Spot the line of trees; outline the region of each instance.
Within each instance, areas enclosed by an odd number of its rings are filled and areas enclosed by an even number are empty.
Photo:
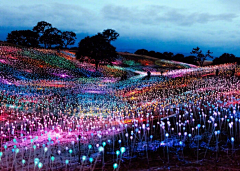
[[[76,34],[71,31],[62,31],[54,27],[49,23],[45,21],[39,21],[35,27],[31,30],[18,30],[8,33],[7,40],[8,43],[12,43],[18,45],[30,47],[38,47],[42,46],[45,48],[50,48],[54,46],[56,48],[67,48],[67,46],[74,44],[76,39]],[[117,56],[116,48],[110,43],[116,40],[119,35],[115,30],[111,29],[107,29],[100,33],[99,33],[91,37],[87,36],[79,42],[77,49],[76,58],[81,61],[86,61],[86,60],[95,64],[97,71],[99,63],[106,64],[111,64]],[[208,58],[214,58],[210,55],[214,52],[207,51],[204,55],[201,49],[197,47],[192,49],[191,53],[192,55],[186,57],[182,54],[179,53],[175,55],[171,52],[166,52],[162,53],[153,51],[149,51],[145,49],[138,49],[135,54],[151,56],[156,58],[170,60],[174,60],[191,64],[198,64],[203,67],[204,61]],[[240,63],[240,59],[236,57],[232,54],[224,53],[220,57],[213,60],[213,64],[219,64],[236,62]]]
[[[221,56],[214,59],[213,62],[214,65],[219,64],[229,63],[233,63],[238,62],[236,63],[240,64],[240,58],[235,56],[234,54],[225,53],[221,55]]]
[[[13,31],[7,35],[7,42],[12,43],[18,45],[30,47],[40,47],[42,44],[44,48],[50,48],[54,46],[56,47],[67,48],[67,46],[72,45],[74,44],[76,39],[76,35],[74,32],[70,31],[62,31],[54,27],[51,26],[53,25],[45,21],[39,21],[36,26],[34,26],[32,30],[19,30]]]
[[[154,57],[159,59],[172,60],[179,61],[192,64],[197,64],[196,59],[195,61],[195,56],[193,55],[185,57],[184,55],[179,53],[175,55],[171,52],[167,52],[161,53],[162,52],[149,51],[145,49],[138,49],[138,50],[134,52],[134,54],[143,55]]]
[[[166,52],[162,53],[153,51],[149,51],[145,49],[139,49],[134,53],[140,55],[144,55],[154,57],[161,59],[172,60],[188,63],[193,64],[198,64],[201,66],[203,66],[204,62],[207,58],[209,58],[213,59],[213,63],[212,63],[213,65],[220,64],[229,63],[233,63],[238,62],[236,63],[240,64],[240,58],[235,56],[234,54],[225,53],[220,56],[221,57],[216,57],[214,60],[212,55],[210,54],[214,53],[209,50],[205,53],[207,54],[203,54],[199,47],[195,47],[197,48],[193,48],[191,52],[189,52],[193,55],[187,56],[185,57],[184,55],[179,53],[175,55],[171,52]]]

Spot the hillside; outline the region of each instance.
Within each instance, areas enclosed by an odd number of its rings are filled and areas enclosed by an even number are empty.
[[[160,60],[152,57],[132,54],[126,53],[119,53],[119,58],[115,61],[113,66],[107,65],[100,65],[98,71],[95,71],[95,67],[93,64],[85,63],[81,63],[75,59],[75,51],[61,50],[59,54],[57,50],[43,49],[31,48],[27,48],[18,46],[14,46],[10,44],[4,44],[4,46],[0,46],[1,55],[0,58],[0,68],[1,76],[6,79],[20,80],[37,79],[48,79],[52,80],[71,79],[76,79],[82,77],[98,76],[99,77],[120,77],[126,73],[128,78],[138,74],[135,71],[145,72],[150,71],[165,71],[171,69],[195,67],[195,66],[173,61]]]
[[[121,52],[117,53],[122,57],[122,60],[123,64],[130,65],[128,66],[136,67],[140,69],[145,70],[141,67],[147,67],[151,68],[155,71],[168,70],[176,69],[180,69],[196,67],[197,66],[181,62],[171,60],[171,61],[148,56],[144,55],[140,55],[129,53]]]

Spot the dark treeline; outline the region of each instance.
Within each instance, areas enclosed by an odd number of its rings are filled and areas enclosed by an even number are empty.
[[[144,55],[154,57],[159,59],[172,60],[188,63],[197,65],[197,62],[194,55],[191,55],[186,57],[182,54],[179,53],[174,55],[172,52],[168,52],[160,53],[162,52],[149,51],[145,49],[140,49],[136,51],[135,54],[142,55]]]
[[[202,66],[207,57],[212,58],[214,58],[209,54],[213,54],[209,50],[205,53],[207,54],[203,54],[199,47],[195,48],[193,48],[192,52],[189,52],[194,55],[192,55],[186,56],[185,56],[182,54],[178,53],[174,55],[172,52],[168,52],[160,53],[162,52],[149,51],[145,49],[138,49],[138,50],[134,52],[134,54],[143,55],[149,56],[161,59],[169,60],[173,60],[191,64],[199,65]],[[221,57],[215,57],[217,58],[213,59],[213,65],[218,64],[231,63],[235,63],[236,61],[239,65],[240,61],[240,58],[235,56],[235,55],[227,53],[225,53],[220,56]]]
[[[240,64],[240,58],[235,56],[235,55],[227,53],[222,54],[220,57],[218,57],[213,60],[213,64],[220,64],[229,63],[233,63],[238,62],[236,63]]]
[[[75,44],[76,36],[75,32],[69,31],[62,31],[53,26],[49,23],[45,21],[41,21],[30,30],[17,30],[13,31],[7,35],[7,42],[21,46],[31,47],[58,48],[66,48],[70,45]],[[71,49],[77,51],[76,56],[81,61],[90,59],[90,62],[93,62],[96,66],[96,71],[99,63],[111,63],[116,57],[116,48],[110,42],[116,40],[119,35],[116,31],[111,29],[106,29],[103,33],[99,33],[91,37],[87,36],[79,42],[78,46]],[[179,53],[174,55],[172,52],[168,52],[160,53],[162,52],[149,51],[145,49],[139,49],[134,53],[140,55],[145,55],[162,59],[169,60],[173,60],[182,62],[192,64],[203,66],[204,62],[208,58],[214,58],[210,55],[214,53],[209,50],[205,53],[198,47],[192,49],[191,54],[193,55],[185,56]],[[240,62],[240,58],[239,58],[232,54],[225,53],[220,56],[214,59],[212,64],[219,64]],[[85,57],[89,57],[86,59]]]
[[[44,21],[40,21],[42,22],[38,22],[36,26],[34,26],[32,30],[17,30],[13,31],[7,35],[7,41],[8,43],[12,43],[18,45],[29,47],[41,47],[41,45],[45,48],[52,48],[53,46],[56,48],[67,48],[68,45],[72,45],[74,44],[76,39],[76,35],[74,32],[70,31],[62,31],[54,27],[49,23]]]

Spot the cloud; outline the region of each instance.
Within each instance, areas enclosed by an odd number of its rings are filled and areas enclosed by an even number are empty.
[[[234,19],[238,17],[238,15],[234,13],[228,13],[212,14],[204,12],[191,12],[185,9],[171,8],[172,7],[162,6],[147,6],[144,8],[134,7],[130,7],[111,5],[105,5],[102,10],[102,14],[105,19],[116,20],[126,23],[126,22],[131,23],[144,24],[153,25],[157,25],[161,24],[168,23],[179,26],[191,26],[195,24],[205,24],[211,22],[222,21],[226,21],[230,22]]]
[[[30,29],[34,27],[39,21],[46,21],[50,23],[55,27],[63,31],[67,30],[76,32],[77,35],[82,34],[81,38],[87,35],[91,36],[108,28],[114,29],[121,35],[116,42],[120,47],[133,48],[142,47],[155,47],[155,51],[159,48],[169,50],[166,48],[173,49],[181,49],[185,46],[191,49],[194,46],[222,48],[228,48],[232,46],[238,46],[240,37],[238,29],[240,25],[239,19],[239,5],[240,1],[236,0],[212,0],[211,2],[207,0],[195,1],[190,0],[178,1],[165,1],[153,0],[149,1],[141,0],[119,0],[117,4],[110,0],[96,1],[93,0],[81,2],[77,0],[66,1],[62,0],[57,1],[47,0],[36,1],[25,0],[14,3],[10,3],[10,1],[5,1],[0,7],[0,37],[6,37],[9,30]]]
[[[32,27],[36,25],[40,21],[46,21],[50,23],[55,27],[62,29],[71,29],[71,31],[85,30],[88,26],[89,21],[92,21],[96,19],[94,12],[89,9],[76,5],[56,3],[52,3],[50,4],[42,4],[30,5],[10,6],[1,6],[0,9],[1,18],[0,19],[0,26],[9,26],[14,27],[18,26],[25,27]]]
[[[93,34],[108,28],[115,28],[124,33],[132,33],[136,36],[135,30],[142,30],[137,33],[140,35],[145,34],[144,30],[148,30],[156,33],[156,28],[160,30],[167,30],[175,32],[186,31],[184,28],[197,26],[211,23],[215,23],[220,21],[225,22],[231,22],[239,16],[233,13],[225,13],[213,14],[206,12],[194,12],[188,9],[182,8],[177,8],[160,5],[151,5],[133,6],[129,7],[122,5],[106,5],[96,10],[93,6],[86,6],[73,4],[53,3],[46,3],[44,4],[40,4],[30,5],[26,4],[17,6],[7,6],[5,5],[0,7],[0,12],[1,16],[0,21],[0,26],[21,27],[33,27],[40,21],[46,21],[50,23],[54,26],[62,30],[70,30],[79,33],[84,32]]]

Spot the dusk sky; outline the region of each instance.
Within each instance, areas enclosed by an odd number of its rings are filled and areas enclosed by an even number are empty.
[[[191,51],[193,47],[199,46],[205,53],[208,49],[213,52],[213,56],[219,56],[224,53],[232,53],[240,57],[240,0],[137,0],[44,0],[0,0],[0,40],[5,40],[8,33],[14,30],[31,29],[40,21],[47,21],[62,31],[74,31],[77,35],[76,47],[81,39],[88,35],[91,36],[108,28],[116,30],[121,36],[112,44],[117,47],[117,51],[126,51],[133,52],[140,48],[144,48],[148,50],[153,50],[161,52],[170,51],[174,53],[182,53],[186,55]]]

